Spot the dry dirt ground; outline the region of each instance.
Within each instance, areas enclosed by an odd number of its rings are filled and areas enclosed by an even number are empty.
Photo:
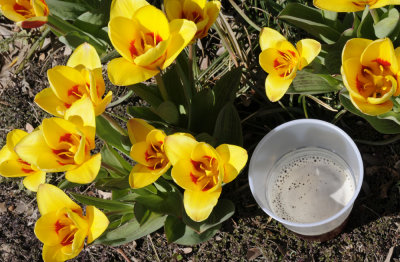
[[[365,184],[355,204],[348,223],[341,234],[331,240],[321,243],[302,240],[278,223],[269,219],[256,204],[247,185],[247,169],[235,181],[225,188],[223,197],[232,199],[236,206],[236,214],[225,223],[219,233],[207,242],[191,247],[168,244],[162,229],[148,236],[119,247],[111,247],[99,245],[85,247],[79,256],[71,261],[265,261],[400,261],[400,141],[383,146],[370,146],[358,143],[365,165]],[[18,128],[30,131],[39,125],[42,118],[49,116],[38,108],[33,102],[34,95],[47,86],[46,70],[58,64],[65,64],[69,51],[56,41],[45,42],[42,48],[33,54],[20,73],[15,73],[29,50],[32,42],[22,36],[15,42],[1,45],[0,68],[0,147],[4,146],[6,134],[13,129]],[[10,179],[0,178],[0,261],[41,261],[41,244],[36,238],[33,232],[34,224],[39,215],[34,194],[24,189],[20,179]],[[391,136],[383,136],[376,132],[364,121],[357,117],[347,115],[338,123],[352,138],[373,141],[393,138]],[[245,140],[250,152],[254,142],[261,139],[261,134],[253,134],[244,128]],[[123,109],[127,104],[138,103],[138,98],[133,97],[116,108],[108,109],[121,114],[125,113]],[[2,35],[13,34],[14,27],[9,24],[2,24]],[[81,186],[78,190],[88,193],[93,192],[95,188],[88,186]],[[121,95],[126,91],[122,88],[112,88],[115,95]],[[49,181],[56,182],[57,176],[48,176]],[[19,57],[18,62],[12,64],[15,57]],[[259,86],[263,86],[262,79]]]

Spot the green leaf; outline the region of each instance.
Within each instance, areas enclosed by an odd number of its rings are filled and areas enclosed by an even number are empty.
[[[374,22],[372,16],[368,11],[368,8],[364,9],[363,18],[360,23],[357,30],[357,37],[365,38],[370,39],[375,39],[374,24]]]
[[[100,209],[103,209],[109,211],[131,212],[133,213],[133,209],[134,205],[133,204],[123,203],[119,201],[110,200],[102,199],[94,197],[87,196],[75,193],[70,193],[74,199],[85,205],[93,205]]]
[[[389,111],[389,112],[376,116],[380,119],[385,119],[393,121],[399,125],[400,127],[400,113],[392,112],[394,111]]]
[[[179,113],[176,105],[171,101],[164,101],[157,107],[155,111],[158,116],[159,116],[168,123],[175,124],[177,124],[179,121]]]
[[[153,85],[146,85],[142,83],[139,83],[134,85],[128,86],[128,88],[134,91],[136,95],[137,95],[148,103],[152,106],[157,108],[163,101],[160,93],[157,86]]]
[[[129,181],[129,175],[128,175],[124,177],[107,177],[98,179],[96,183],[96,188],[104,190],[118,190],[130,188]]]
[[[289,94],[321,94],[338,91],[342,89],[342,82],[336,79],[329,75],[321,74],[314,74],[303,70],[298,72],[290,87],[287,92]]]
[[[195,245],[208,240],[216,234],[220,228],[221,224],[215,226],[200,234],[191,228],[187,226],[178,218],[174,216],[168,216],[165,222],[164,227],[168,242],[172,244],[172,242],[183,245]]]
[[[228,219],[233,215],[235,211],[235,207],[232,201],[225,199],[219,199],[218,203],[217,204],[210,215],[205,221],[201,222],[196,222],[190,219],[186,214],[183,218],[184,223],[199,233],[202,233],[222,223]]]
[[[129,157],[130,153],[131,144],[128,136],[125,136],[120,133],[115,127],[111,125],[109,121],[102,116],[101,115],[96,117],[96,135],[105,141],[110,145],[114,147]]]
[[[48,6],[51,13],[58,16],[63,19],[68,20],[73,20],[86,11],[85,1],[83,0],[46,0],[46,2]]]
[[[97,11],[93,11],[93,12],[88,11],[83,13],[78,17],[77,17],[74,23],[74,27],[75,26],[86,32],[91,33],[89,34],[95,35],[98,30],[105,26],[104,22],[106,18],[105,19],[105,14],[102,13]]]
[[[107,51],[108,45],[100,40],[95,38],[88,34],[83,33],[83,31],[71,31],[59,37],[59,41],[67,45],[73,49],[77,48],[80,45],[86,42],[92,45],[96,50],[99,55],[101,55]]]
[[[104,244],[108,245],[115,246],[127,243],[147,235],[157,230],[163,226],[166,219],[166,216],[159,214],[155,213],[151,213],[150,217],[146,221],[144,224],[140,225],[136,219],[130,221],[117,228],[112,230],[108,230],[100,237],[94,241],[94,244]]]
[[[152,122],[163,122],[163,120],[148,107],[142,106],[132,106],[127,108],[127,112],[130,116],[146,120]]]
[[[195,133],[206,132],[211,133],[214,128],[214,120],[217,116],[214,110],[215,98],[213,90],[209,88],[205,88],[194,95],[192,101],[191,122],[191,127],[188,128]]]
[[[156,194],[152,194],[136,197],[136,201],[152,211],[159,213],[167,214],[172,215],[178,216],[182,216],[183,204],[182,196],[180,192],[159,192]]]
[[[383,117],[388,117],[388,118],[379,119],[381,118],[375,116],[371,116],[364,114],[355,107],[352,103],[348,96],[348,95],[349,94],[344,92],[340,94],[340,101],[344,108],[350,112],[363,118],[367,121],[369,122],[369,124],[379,132],[385,134],[396,134],[400,133],[400,125],[398,124],[385,114],[384,115]]]
[[[120,176],[124,176],[129,175],[130,171],[133,167],[122,157],[111,147],[106,144],[108,143],[106,143],[101,150],[102,160],[102,161],[105,165],[106,168],[109,167],[114,171],[118,172]]]
[[[171,66],[170,66],[164,74],[162,74],[162,78],[169,97],[169,98],[174,104],[179,105],[186,106],[186,102],[185,98],[184,87],[178,73],[176,67],[178,66],[175,64]]]
[[[134,214],[136,219],[140,224],[141,225],[143,224],[151,217],[152,211],[148,209],[148,208],[143,205],[139,203],[136,203],[135,206],[134,210]]]
[[[376,24],[373,25],[376,37],[380,38],[384,38],[387,37],[393,33],[398,25],[399,21],[399,13],[397,9],[393,8],[388,13],[388,17],[385,18],[381,20]]]
[[[237,67],[239,68],[234,68],[229,71],[225,74],[218,80],[213,88],[215,99],[214,98],[215,104],[215,110],[218,114],[222,108],[225,104],[229,102],[233,102],[236,97],[236,92],[238,91],[242,74],[242,67]]]
[[[217,145],[216,144],[216,139],[212,136],[207,133],[203,133],[205,132],[201,133],[195,136],[196,140],[200,142],[205,142],[213,146]]]
[[[233,144],[241,146],[243,143],[242,131],[241,126],[240,118],[236,109],[233,105],[233,103],[229,102],[222,108],[218,115],[215,126],[213,134],[217,141],[216,145],[225,144],[223,143]]]
[[[82,184],[79,184],[71,182],[65,179],[64,179],[58,183],[57,187],[63,190],[73,188],[80,186],[82,186]]]
[[[336,42],[340,37],[341,31],[332,24],[328,25],[330,20],[324,18],[321,11],[319,9],[313,8],[297,3],[289,3],[285,8],[278,16],[279,19],[283,20],[292,24],[302,29],[308,33],[322,40],[328,44],[332,44]]]

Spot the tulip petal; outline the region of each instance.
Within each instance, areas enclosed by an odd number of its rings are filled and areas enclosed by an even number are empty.
[[[94,206],[87,206],[86,209],[86,216],[89,222],[89,227],[87,243],[89,244],[99,237],[107,228],[109,224],[109,221],[106,215],[101,211]]]
[[[389,5],[400,5],[400,0],[378,0],[380,1],[376,1],[376,3],[371,5],[369,8],[372,9],[378,8]]]
[[[76,101],[72,104],[70,108],[68,108],[65,114],[65,119],[73,123],[77,126],[82,127],[91,127],[95,128],[96,124],[94,107],[92,102],[90,98],[85,95],[80,99]]]
[[[313,2],[314,6],[321,9],[326,10],[337,12],[353,12],[360,11],[365,9],[365,2],[363,5],[362,3],[358,4],[357,1],[341,0],[330,1],[324,0],[314,0]]]
[[[25,164],[21,163],[21,159],[10,159],[12,160],[7,160],[0,163],[0,175],[6,177],[23,177],[31,175],[35,173],[36,171],[31,169],[30,167]]]
[[[65,207],[70,209],[82,215],[82,211],[81,207],[71,200],[62,190],[57,187],[50,184],[40,184],[37,193],[37,198],[38,208],[42,216],[52,212],[55,212]]]
[[[320,53],[321,49],[321,45],[318,41],[311,39],[303,39],[298,42],[297,41],[296,47],[299,53],[300,57],[299,65],[298,66],[298,70],[301,70],[313,61],[316,56]]]
[[[77,99],[76,93],[83,93],[83,89],[86,85],[86,82],[81,73],[81,72],[73,68],[66,66],[62,66],[60,65],[48,70],[47,74],[50,86],[55,94],[58,98],[66,103],[71,104]]]
[[[148,124],[145,120],[137,118],[133,118],[129,120],[128,119],[127,125],[128,133],[131,143],[134,144],[139,142],[146,141],[147,134],[152,130],[155,129],[152,125]]]
[[[259,39],[261,50],[263,51],[269,48],[277,48],[277,47],[281,41],[287,41],[285,37],[283,36],[277,31],[273,29],[266,27],[265,27],[261,30]]]
[[[93,102],[94,105],[97,105],[100,101],[105,91],[105,84],[104,80],[102,76],[102,68],[97,68],[89,71],[90,87],[90,97]]]
[[[63,246],[59,244],[54,246],[44,245],[43,248],[42,253],[42,257],[44,261],[50,261],[59,262],[66,261],[66,260],[74,258],[77,254],[73,254],[69,255],[63,253],[62,250]]]
[[[137,10],[133,18],[137,21],[141,28],[139,29],[145,33],[150,32],[160,36],[164,41],[170,37],[170,29],[168,21],[165,15],[162,11],[151,5],[147,5]]]
[[[293,80],[294,79],[285,79],[282,77],[276,76],[271,74],[267,76],[265,83],[266,94],[269,100],[273,102],[279,101],[284,95],[288,89]]]
[[[379,115],[385,113],[389,111],[393,108],[393,102],[391,101],[387,101],[381,104],[376,105],[374,104],[369,103],[364,99],[362,100],[358,98],[353,96],[351,92],[350,94],[350,98],[354,106],[358,108],[361,112],[365,114],[374,116]]]
[[[179,54],[192,40],[197,31],[196,25],[191,21],[184,19],[175,19],[169,23],[171,35],[171,40],[167,50],[167,57],[161,69],[164,69],[170,65],[176,58]]]
[[[358,59],[358,60],[360,64],[360,59],[363,52],[367,46],[373,42],[372,40],[361,38],[353,38],[349,40],[348,40],[345,45],[342,52],[342,62],[354,57]]]
[[[14,10],[12,5],[8,2],[10,1],[2,1],[0,4],[1,9],[1,13],[7,18],[12,21],[17,22],[25,20],[26,18],[18,13]]]
[[[166,137],[165,140],[165,152],[168,158],[172,165],[176,164],[180,158],[190,158],[191,154],[195,147],[198,143],[194,138],[184,133],[176,133],[174,134]]]
[[[181,1],[177,0],[164,0],[164,6],[166,14],[169,20],[171,21],[175,19],[180,19],[182,18],[181,15],[183,11],[183,9]]]
[[[159,70],[151,70],[134,64],[130,62],[124,58],[116,58],[111,61],[108,65],[108,75],[110,80],[114,85],[125,86],[131,85],[137,83],[143,82],[159,73]]]
[[[123,16],[121,17],[132,18],[137,10],[144,6],[148,5],[148,3],[144,0],[113,0],[111,5],[110,14],[110,20],[116,17]]]
[[[361,64],[367,66],[379,64],[380,65],[389,66],[392,72],[398,72],[398,65],[397,60],[392,42],[388,37],[384,39],[379,39],[374,41],[366,47],[361,56]]]
[[[138,30],[138,26],[136,21],[123,17],[117,17],[110,20],[109,25],[109,37],[111,42],[114,47],[122,57],[131,62],[133,62],[133,60],[130,49],[133,40],[141,37],[140,33]]]
[[[59,219],[58,213],[57,211],[53,211],[41,216],[35,223],[34,232],[37,238],[45,245],[53,246],[59,244],[59,237],[56,231],[56,224]]]
[[[56,95],[51,88],[45,88],[37,94],[36,95],[34,101],[40,108],[49,113],[55,116],[62,117],[63,117],[66,110],[67,110],[67,106],[71,106],[70,105],[65,103],[56,96]]]
[[[187,190],[200,191],[202,190],[207,182],[205,178],[200,182],[195,179],[194,175],[196,172],[190,158],[184,158],[184,156],[182,156],[182,158],[177,162],[176,162],[171,171],[171,175],[175,182],[177,184],[181,187]]]
[[[70,210],[67,211],[69,219],[74,223],[74,224],[78,229],[78,231],[74,234],[74,238],[72,244],[72,252],[76,252],[78,253],[82,250],[87,233],[89,229],[89,225],[87,220],[82,217],[81,215],[74,212]],[[79,252],[76,251],[80,250],[79,251]]]
[[[360,58],[354,57],[343,61],[343,62],[341,70],[343,78],[343,82],[345,86],[352,95],[354,97],[363,100],[364,98],[360,93],[357,86],[358,86],[358,77],[357,75],[361,72],[362,66],[359,59]]]
[[[223,188],[219,187],[218,189],[212,192],[195,191],[189,190],[185,190],[184,195],[184,207],[186,212],[191,219],[197,222],[203,221],[208,218],[217,202]]]
[[[22,139],[15,147],[15,151],[20,158],[25,161],[36,166],[42,170],[48,172],[56,172],[68,170],[71,166],[60,163],[57,157],[52,150],[47,144],[43,134],[43,130],[39,130],[31,133]]]
[[[67,65],[67,66],[71,67],[75,67],[79,65],[82,65],[89,69],[93,70],[96,68],[100,68],[102,67],[100,59],[95,48],[91,45],[87,43],[83,43],[76,48],[68,60]]]
[[[43,133],[43,135],[47,145],[52,148],[56,149],[60,148],[60,138],[66,135],[67,134],[77,134],[78,131],[76,126],[71,122],[67,120],[60,118],[50,118],[42,120],[42,124],[41,129]]]
[[[164,168],[155,170],[151,169],[148,167],[140,164],[136,164],[132,169],[130,173],[129,179],[129,183],[132,188],[136,189],[144,187],[153,183],[162,175],[168,170],[171,165],[167,164]]]
[[[82,184],[84,184],[92,182],[96,177],[100,169],[101,161],[101,154],[99,153],[97,154],[92,156],[91,158],[75,169],[67,171],[65,174],[66,179],[71,182]]]
[[[139,66],[140,66],[157,69],[158,66],[164,62],[166,49],[167,49],[169,45],[170,39],[167,39],[157,44],[157,46],[150,49],[142,55],[138,56],[134,59],[134,63]]]
[[[107,106],[112,100],[112,91],[109,91],[100,103],[95,105],[95,115],[98,116],[102,114],[105,110]]]
[[[41,26],[47,23],[48,19],[47,16],[37,16],[35,17],[29,18],[23,21],[18,22],[16,23],[17,25],[27,29],[32,28],[36,28]]]
[[[15,160],[19,158],[14,151],[10,151],[7,146],[6,144],[0,151],[0,163],[1,163],[7,160],[15,159]]]
[[[216,20],[219,14],[221,7],[221,3],[220,1],[212,0],[214,1],[210,1],[205,4],[205,11],[207,12],[208,18],[207,31],[211,26]]]
[[[216,150],[220,156],[222,161],[224,164],[224,175],[223,182],[228,183],[237,177],[237,176],[247,163],[248,157],[247,151],[241,147],[234,145],[226,144],[222,144],[216,148]]]
[[[199,161],[205,158],[206,157],[210,159],[214,158],[220,161],[219,156],[219,155],[215,149],[210,145],[204,142],[198,142],[191,154],[191,159],[195,161]]]
[[[145,141],[141,141],[143,142],[139,142],[132,145],[130,153],[131,158],[136,162],[146,166],[147,165],[146,154],[147,151],[149,147],[148,143]]]
[[[44,184],[46,179],[46,173],[42,171],[37,171],[37,172],[25,177],[23,181],[24,186],[29,190],[34,191],[32,192],[37,192],[38,188],[40,184]]]

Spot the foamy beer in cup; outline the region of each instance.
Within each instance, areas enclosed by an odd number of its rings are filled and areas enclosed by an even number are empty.
[[[249,175],[250,188],[257,202],[266,213],[283,224],[290,230],[307,238],[322,240],[332,237],[340,232],[344,225],[352,208],[354,202],[361,188],[363,176],[363,166],[361,156],[356,146],[350,137],[341,129],[329,123],[319,120],[303,119],[289,122],[277,127],[269,133],[260,141],[253,154],[250,162]]]

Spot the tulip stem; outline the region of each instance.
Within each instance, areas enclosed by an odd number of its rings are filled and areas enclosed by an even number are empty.
[[[369,10],[374,22],[374,24],[377,24],[380,20],[379,16],[376,10],[377,9],[371,9]]]
[[[188,51],[188,64],[189,80],[191,85],[194,86],[194,82],[193,65],[193,60],[195,49],[195,48],[194,44],[192,44],[188,46],[189,50]]]
[[[168,101],[169,99],[167,91],[163,80],[161,76],[161,71],[160,73],[155,76],[155,77],[159,90],[164,101]]]
[[[127,132],[112,118],[108,113],[104,112],[100,115],[104,118],[108,121],[109,121],[110,125],[116,129],[120,134],[126,136],[127,134]]]

